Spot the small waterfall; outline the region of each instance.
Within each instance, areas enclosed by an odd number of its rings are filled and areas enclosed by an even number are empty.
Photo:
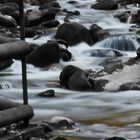
[[[104,48],[109,48],[122,51],[136,51],[136,50],[139,46],[140,45],[137,40],[139,38],[135,35],[131,34],[121,34],[117,35],[113,35],[109,37],[98,43],[98,46]]]

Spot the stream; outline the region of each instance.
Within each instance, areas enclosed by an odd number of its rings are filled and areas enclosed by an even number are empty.
[[[76,122],[76,127],[80,129],[80,131],[68,131],[60,132],[60,135],[65,136],[69,140],[104,140],[104,138],[109,137],[118,136],[126,138],[128,140],[140,140],[140,92],[135,90],[131,91],[111,92],[97,92],[75,91],[70,90],[66,89],[60,87],[59,78],[60,73],[65,66],[70,65],[74,65],[82,69],[85,69],[98,71],[104,68],[99,64],[105,61],[109,57],[104,57],[92,56],[91,53],[94,49],[106,49],[106,45],[109,50],[109,44],[111,44],[112,38],[97,43],[91,46],[83,42],[67,49],[72,53],[73,58],[71,61],[67,62],[60,60],[59,64],[54,64],[48,68],[38,68],[31,65],[27,65],[28,91],[29,100],[29,104],[33,107],[35,115],[31,121],[49,120],[51,118],[55,116],[62,116],[70,118]],[[135,34],[129,32],[129,28],[134,24],[129,24],[129,18],[127,23],[121,23],[117,18],[113,18],[115,14],[125,11],[130,11],[135,12],[138,8],[131,5],[126,8],[121,7],[117,10],[111,11],[95,10],[90,8],[91,4],[95,2],[94,0],[77,0],[78,4],[74,5],[67,3],[68,0],[58,0],[59,4],[64,8],[68,9],[72,11],[77,10],[80,12],[80,16],[71,17],[69,20],[83,24],[84,26],[88,28],[94,23],[109,31],[113,35],[127,34],[125,35],[131,34],[125,39],[129,38],[133,42],[135,47],[138,48],[138,44],[134,38]],[[10,99],[14,101],[22,103],[22,96],[21,65],[21,61],[14,60],[14,64],[10,67],[0,72],[0,85],[3,86],[0,90],[0,97],[3,98]],[[49,40],[54,38],[54,34],[53,32],[48,35],[43,35],[38,38],[26,38],[26,42],[32,42],[37,44],[41,44],[45,43]],[[121,59],[125,60],[136,56],[136,51],[131,49],[126,51],[125,52],[125,48],[121,50],[124,55]],[[55,92],[55,97],[50,98],[42,97],[38,96],[38,93],[42,92],[49,89],[53,89]],[[65,15],[57,15],[56,19],[63,23]],[[26,9],[31,9],[36,10],[39,8],[36,6],[25,5]],[[117,49],[117,39],[112,49]],[[114,57],[111,59],[115,59]]]

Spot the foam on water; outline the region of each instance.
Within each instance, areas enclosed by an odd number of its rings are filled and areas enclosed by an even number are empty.
[[[111,41],[117,41],[113,44],[116,46],[112,49],[118,49],[116,48],[119,37],[115,38],[108,38],[98,43],[91,46],[83,42],[77,45],[67,48],[72,54],[72,60],[68,62],[60,61],[61,62],[49,68],[50,69],[45,68],[43,69],[35,67],[32,65],[27,65],[28,90],[29,94],[29,104],[34,108],[35,116],[32,120],[37,120],[48,119],[54,116],[59,116],[57,115],[66,116],[72,118],[76,121],[87,123],[91,122],[88,126],[84,125],[80,134],[74,134],[83,137],[89,137],[101,139],[107,136],[114,136],[115,134],[119,134],[119,136],[125,136],[129,139],[137,140],[137,132],[137,127],[130,127],[126,126],[122,128],[108,126],[108,122],[106,122],[106,118],[109,117],[110,121],[115,122],[125,120],[128,124],[140,114],[138,111],[140,107],[140,95],[139,91],[112,92],[87,92],[73,91],[65,89],[60,86],[59,76],[64,66],[69,65],[74,65],[79,67],[83,69],[87,69],[98,70],[102,68],[99,63],[103,62],[105,58],[94,57],[89,54],[96,49],[105,49],[103,44],[106,44],[107,48],[111,45]],[[113,15],[120,10],[110,11],[105,11],[90,9],[90,5],[96,1],[94,0],[77,0],[78,4],[74,5],[66,3],[70,0],[58,0],[58,1],[62,7],[72,11],[77,10],[82,14],[80,16],[71,20],[81,23],[88,28],[94,23],[109,31],[113,34],[120,33],[128,33],[131,24],[127,23],[127,24],[119,22]],[[0,89],[0,97],[10,99],[22,103],[22,99],[21,62],[15,60],[13,65],[9,68],[0,72],[1,76],[0,82],[1,82],[3,86],[10,85],[9,89]],[[41,36],[36,37],[32,38],[26,38],[26,41],[32,43],[41,44],[45,43],[49,40],[54,38],[54,32],[49,32]],[[39,97],[38,94],[39,93],[47,90],[52,88],[55,92],[55,98],[47,98]],[[123,51],[125,57],[136,57],[136,51]],[[62,24],[64,21],[65,15],[57,15],[56,19],[58,19]],[[26,5],[26,10],[30,9],[37,10],[39,7],[31,7],[28,5]],[[133,138],[130,135],[130,129],[135,132]],[[132,37],[125,37],[133,42],[135,42]],[[101,125],[95,122],[99,117]],[[137,44],[133,43],[135,44],[137,49]],[[129,74],[131,75],[131,71]],[[133,112],[131,115],[131,111]]]

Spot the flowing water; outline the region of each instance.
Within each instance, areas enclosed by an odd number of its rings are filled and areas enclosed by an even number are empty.
[[[90,5],[96,1],[88,0],[77,0],[78,4],[74,5],[67,3],[67,0],[58,0],[61,6],[72,11],[75,10],[80,10],[81,15],[77,17],[71,17],[69,21],[75,21],[81,23],[88,28],[94,23],[98,24],[103,28],[109,31],[113,34],[113,36],[98,43],[92,46],[89,46],[85,43],[81,43],[75,46],[67,48],[73,54],[73,59],[69,62],[65,62],[61,60],[59,64],[54,64],[48,69],[43,69],[37,68],[31,65],[27,65],[28,81],[29,103],[34,109],[35,116],[32,121],[47,120],[55,116],[63,116],[68,117],[72,119],[78,124],[75,126],[80,128],[80,131],[66,131],[60,134],[66,136],[70,140],[102,140],[106,137],[116,136],[120,136],[124,137],[128,140],[139,140],[140,138],[140,91],[109,92],[85,92],[73,91],[65,89],[60,88],[59,79],[59,75],[63,68],[67,65],[71,64],[79,67],[83,69],[90,69],[98,71],[103,68],[100,64],[108,58],[108,57],[103,57],[93,56],[92,53],[95,49],[114,49],[120,50],[125,55],[120,59],[134,57],[136,56],[136,49],[139,47],[134,35],[129,35],[129,28],[133,25],[129,23],[122,23],[117,19],[112,16],[121,11],[125,11],[130,10],[129,7],[126,9],[120,8],[119,10],[111,11],[103,11],[90,9]],[[9,68],[0,72],[1,77],[0,80],[0,84],[3,89],[0,89],[0,97],[13,100],[18,102],[22,102],[21,72],[21,63],[15,60],[13,65]],[[26,41],[33,42],[37,44],[42,44],[47,42],[47,40],[52,39],[55,33],[51,33],[48,35],[44,35],[37,38],[27,38]],[[38,93],[50,89],[54,89],[56,93],[55,97],[51,98],[39,97]],[[62,24],[65,16],[60,14],[56,17]],[[32,7],[28,5],[25,8],[37,10],[39,7]],[[134,11],[138,8],[130,6],[131,10]],[[114,59],[114,57],[109,56],[110,59]],[[129,48],[125,48],[126,45]],[[113,46],[112,48],[109,46]]]

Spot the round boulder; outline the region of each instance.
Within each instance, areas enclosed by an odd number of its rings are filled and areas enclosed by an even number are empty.
[[[75,66],[69,65],[70,66],[66,66],[62,71],[60,74],[60,76],[59,76],[61,84],[67,87],[68,89],[81,91],[86,90],[90,90],[92,89],[92,85],[88,77],[88,73],[87,73],[81,69]]]
[[[32,64],[37,67],[45,67],[50,65],[54,63],[59,63],[59,62],[62,57],[62,47],[61,49],[57,42],[53,41],[55,42],[51,41],[53,42],[49,42],[42,45],[34,49],[34,51],[28,56],[26,60],[27,60],[28,63]]]
[[[115,0],[97,0],[99,1],[95,4],[91,6],[91,8],[101,10],[114,10],[118,9],[118,5]]]
[[[67,23],[61,24],[58,28],[55,38],[58,39],[62,39],[66,41],[67,41],[68,45],[75,45],[81,42],[84,42],[89,43],[89,32],[87,28],[80,24],[75,22],[69,22]]]
[[[16,27],[17,25],[16,21],[15,20],[15,19],[8,15],[5,15],[0,13],[0,25],[5,27],[9,27],[7,28],[12,27]]]
[[[103,29],[98,25],[97,24],[93,24],[92,26],[91,24],[90,31],[90,43],[92,44],[102,40],[108,37],[109,35],[110,37],[110,33],[107,31]]]

